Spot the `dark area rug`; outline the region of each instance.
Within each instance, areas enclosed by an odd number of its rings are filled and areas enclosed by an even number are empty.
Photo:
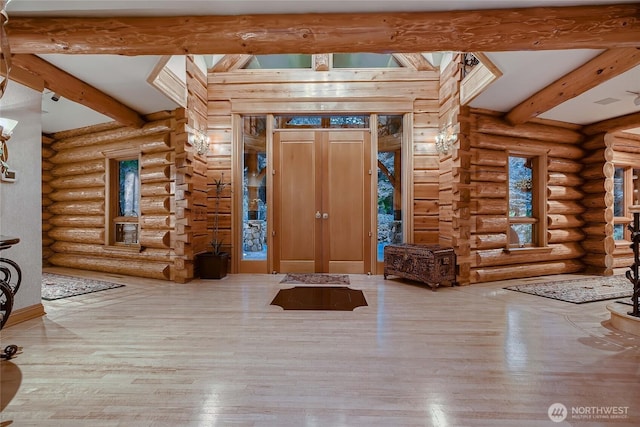
[[[350,283],[348,275],[340,274],[330,274],[308,273],[289,273],[284,277],[280,283],[301,284],[348,284]]]
[[[90,279],[67,276],[50,273],[42,273],[42,300],[55,300],[80,295],[126,286],[125,285]]]
[[[368,305],[362,291],[342,286],[298,286],[293,288],[280,290],[270,305],[276,305],[281,307],[285,310],[311,310],[334,311],[353,311],[355,308]]]
[[[631,296],[633,291],[633,285],[627,278],[621,275],[604,277],[598,276],[587,276],[580,278],[562,281],[550,282],[534,283],[505,287],[504,289],[516,291],[578,304]]]

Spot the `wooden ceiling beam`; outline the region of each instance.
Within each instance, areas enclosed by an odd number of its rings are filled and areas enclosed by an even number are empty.
[[[210,72],[227,72],[242,68],[252,59],[252,55],[242,54],[227,54],[209,69]]]
[[[640,112],[637,112],[614,118],[605,120],[585,126],[582,131],[587,135],[592,135],[600,133],[623,131],[634,128],[640,127]]]
[[[420,53],[398,53],[393,55],[396,60],[404,66],[414,69],[418,71],[434,71],[437,69]]]
[[[589,48],[636,47],[640,38],[640,3],[611,5],[424,12],[317,14],[289,14],[221,16],[121,17],[93,18],[57,18],[13,17],[6,26],[12,52],[41,54],[50,53],[84,54],[160,55],[209,54],[253,54],[351,52],[403,53],[439,51],[508,51]]]
[[[507,121],[513,125],[524,123],[533,118],[609,80],[637,66],[640,62],[640,48],[614,48],[606,51],[542,89],[512,109],[505,117]]]
[[[140,128],[146,122],[139,114],[112,97],[46,61],[34,55],[19,54],[13,56],[13,67],[21,69],[43,79],[45,87],[64,97],[105,115],[124,125]]]

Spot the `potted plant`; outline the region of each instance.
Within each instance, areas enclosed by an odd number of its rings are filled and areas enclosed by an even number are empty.
[[[224,182],[224,172],[219,179],[214,179],[215,201],[213,238],[211,242],[211,251],[197,255],[197,265],[200,279],[219,279],[224,278],[227,274],[227,270],[229,257],[229,253],[222,250],[223,243],[219,236],[219,209],[221,196],[224,189],[229,183]]]

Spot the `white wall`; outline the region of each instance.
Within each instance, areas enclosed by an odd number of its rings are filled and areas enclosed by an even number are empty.
[[[0,101],[0,116],[19,121],[8,143],[9,158],[7,162],[12,170],[16,170],[16,183],[0,182],[0,234],[20,237],[20,243],[7,250],[0,251],[0,257],[9,258],[17,262],[21,267],[23,274],[23,280],[14,302],[13,310],[35,305],[41,303],[41,274],[42,270],[41,159],[41,93],[10,80],[5,94]]]

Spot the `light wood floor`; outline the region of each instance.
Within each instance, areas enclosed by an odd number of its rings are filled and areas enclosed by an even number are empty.
[[[391,426],[530,426],[563,425],[586,426],[640,426],[640,338],[607,328],[606,302],[576,305],[501,289],[507,282],[430,290],[425,287],[374,276],[351,275],[351,288],[362,289],[370,305],[348,312],[285,311],[269,304],[279,288],[283,275],[232,275],[220,281],[195,281],[185,285],[90,272],[92,277],[125,283],[127,287],[44,303],[48,316],[2,330],[2,346],[13,343],[23,347],[23,352],[11,361],[2,362],[2,410],[0,426]],[[568,407],[628,407],[626,419],[581,421],[570,417],[562,424],[551,423],[546,411],[556,401]],[[73,270],[48,269],[53,273]]]

